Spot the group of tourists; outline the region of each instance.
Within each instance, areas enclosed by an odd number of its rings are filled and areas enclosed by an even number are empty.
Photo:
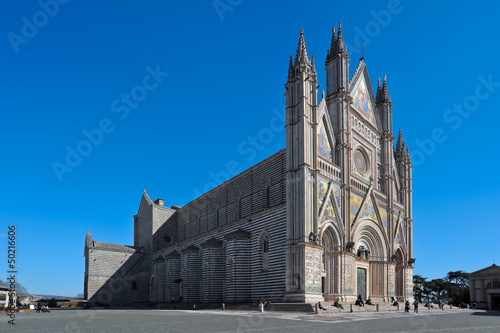
[[[477,306],[476,302],[472,302],[470,305],[464,302],[461,302],[461,304],[459,304],[459,308],[462,309],[476,309]]]
[[[365,301],[364,302],[363,298],[361,294],[359,294],[355,303],[356,307],[357,306],[363,307],[366,303],[366,305],[376,305],[372,302],[371,297],[367,297],[369,298]]]
[[[405,303],[404,313],[409,313],[410,308],[410,304],[408,300],[406,300]],[[419,302],[415,300],[412,304],[414,307],[414,313],[418,313]]]
[[[344,309],[343,305],[342,304],[337,301],[339,300],[335,300],[335,302],[331,305],[334,306],[335,308]]]
[[[355,305],[358,306],[363,307],[365,303],[364,302],[361,294],[359,294],[356,300]]]
[[[270,303],[271,302],[267,300],[263,297],[261,297],[261,300],[260,298],[258,306],[261,307],[267,307]]]
[[[330,306],[332,306],[339,309],[344,309],[344,308],[342,304],[338,302],[338,299],[336,299],[332,305]],[[327,310],[326,308],[322,306],[321,302],[318,302],[317,305],[318,305],[318,309],[325,311]]]
[[[41,312],[50,313],[50,310],[48,305],[42,305],[41,302],[38,302],[37,304],[37,308],[36,312]]]
[[[365,301],[360,293],[355,301],[355,305],[362,307],[366,304],[367,305],[376,305],[372,301],[370,297]],[[263,297],[259,300],[258,307],[267,307],[271,302]],[[459,308],[464,309],[476,309],[476,304],[474,301],[470,306],[463,302],[459,306]],[[48,306],[41,306],[40,301],[38,304],[37,312],[50,312]],[[410,309],[410,301],[406,300],[404,305],[404,313],[409,313]],[[334,307],[340,309],[344,309],[343,305],[336,299],[332,305]],[[415,306],[414,307],[414,313],[418,313],[419,303],[416,299],[411,305]],[[393,297],[391,297],[391,306],[398,306],[399,304],[397,300]],[[327,309],[322,306],[321,302],[318,302],[317,305],[320,310],[326,311]],[[424,306],[430,309],[434,307],[432,303],[428,302]],[[442,300],[439,304],[439,308],[444,311],[444,303]]]

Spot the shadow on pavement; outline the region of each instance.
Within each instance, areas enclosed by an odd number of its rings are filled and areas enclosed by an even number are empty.
[[[500,311],[487,310],[485,311],[478,311],[471,313],[471,315],[482,316],[499,316],[500,318]]]

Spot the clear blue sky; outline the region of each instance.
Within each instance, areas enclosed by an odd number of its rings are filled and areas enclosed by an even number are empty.
[[[45,6],[50,15],[43,13],[37,1],[9,1],[0,15],[0,78],[1,110],[0,279],[6,279],[6,226],[17,225],[19,281],[32,293],[74,296],[83,291],[85,231],[89,229],[97,241],[131,245],[133,241],[133,220],[144,188],[153,199],[164,198],[166,205],[184,205],[211,185],[215,174],[225,171],[230,160],[243,170],[285,147],[285,130],[275,132],[273,138],[253,153],[237,150],[268,125],[277,110],[284,110],[284,87],[290,54],[295,54],[300,28],[304,28],[309,54],[315,54],[320,83],[325,87],[324,59],[330,44],[331,26],[342,20],[345,40],[350,47],[351,75],[359,60],[359,42],[365,45],[364,54],[373,86],[386,73],[394,108],[394,131],[401,127],[414,159],[414,239],[415,273],[431,278],[443,277],[450,270],[473,271],[500,261],[498,251],[499,219],[491,209],[500,201],[498,169],[500,154],[497,147],[500,95],[499,49],[497,16],[500,5],[489,1],[462,2],[410,1],[290,1],[217,1],[219,13],[211,1],[94,2],[59,0],[65,4]],[[85,146],[85,133],[100,127],[107,132],[93,137],[95,144]],[[69,148],[86,152],[82,160],[70,159],[71,168],[66,161]],[[146,75],[157,70],[156,78],[143,81]],[[139,101],[121,99],[133,93]],[[67,165],[56,174],[53,165]]]

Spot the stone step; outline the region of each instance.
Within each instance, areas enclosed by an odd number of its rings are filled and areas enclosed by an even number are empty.
[[[312,304],[308,303],[271,303],[263,310],[268,311],[275,311],[296,312],[301,312],[310,313],[314,312],[314,310]]]
[[[394,306],[390,303],[378,303],[378,310],[377,308],[377,304],[371,305],[366,305],[362,307],[357,306],[353,303],[349,303],[341,304],[345,307],[342,309],[336,308],[331,305],[334,303],[324,303],[323,306],[326,310],[322,310],[318,309],[318,312],[322,313],[323,312],[351,312],[351,304],[352,306],[352,312],[370,312],[385,311],[383,312],[390,311],[403,311],[404,309],[400,303],[400,307]]]

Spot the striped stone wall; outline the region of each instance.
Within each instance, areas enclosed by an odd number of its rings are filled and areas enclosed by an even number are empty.
[[[179,209],[160,226],[154,236],[154,250],[159,250],[172,244],[163,242],[163,235],[168,234],[174,239],[173,243],[179,243],[197,236],[213,232],[226,225],[247,219],[253,215],[285,202],[286,185],[285,180],[285,151],[283,150],[261,162],[192,201]]]
[[[165,291],[154,289],[155,295],[154,300],[160,302],[175,300],[179,301],[182,295],[182,301],[189,302],[256,302],[263,296],[276,302],[283,299],[285,291],[285,238],[286,230],[285,226],[286,218],[285,206],[282,204],[253,215],[241,222],[228,224],[204,235],[158,251],[154,254],[155,258],[165,258],[164,272],[157,272],[157,277],[163,274],[164,278]],[[264,257],[262,237],[268,237],[267,267],[264,269],[263,261]]]

